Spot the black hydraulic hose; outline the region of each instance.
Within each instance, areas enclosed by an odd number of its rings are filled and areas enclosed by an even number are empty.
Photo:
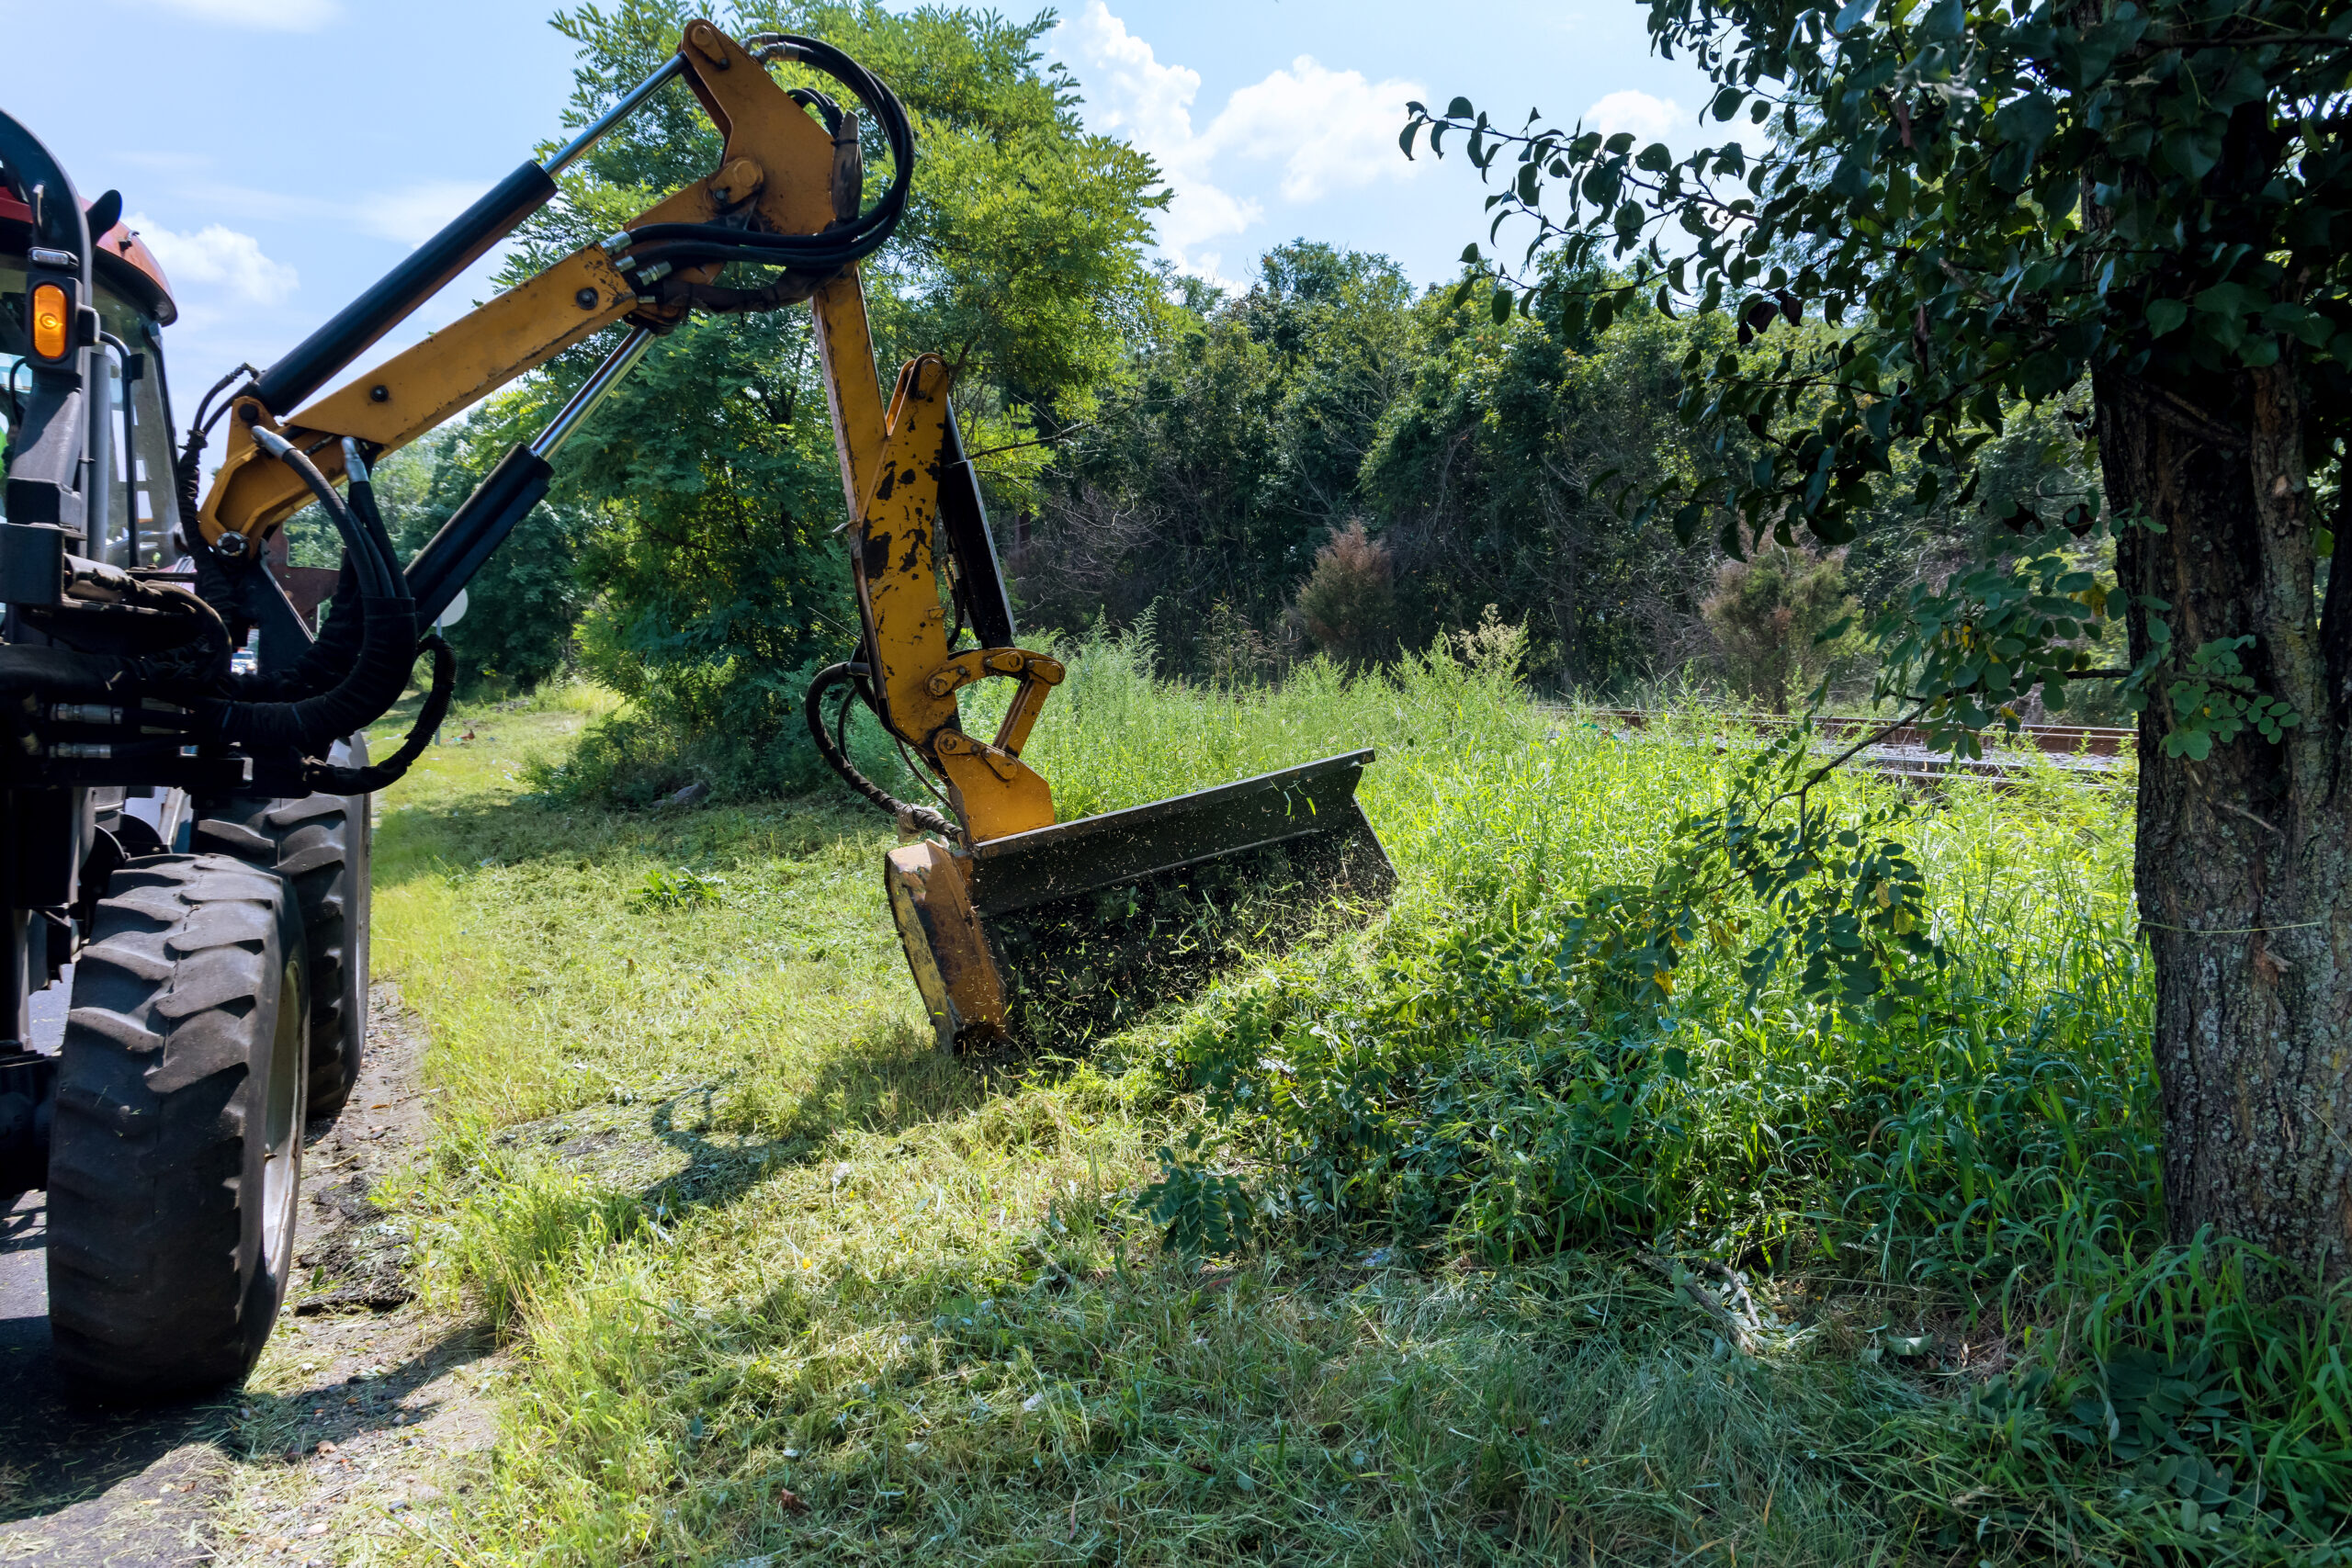
[[[347,548],[344,553],[324,629],[302,650],[292,669],[274,673],[257,672],[236,675],[232,681],[237,696],[248,701],[288,701],[313,695],[329,688],[350,669],[360,652],[363,626],[357,561]]]
[[[412,592],[376,501],[370,471],[356,440],[345,436],[343,441],[346,473],[350,480],[348,506],[362,525],[395,595]]]
[[[252,431],[256,444],[297,471],[343,537],[347,558],[356,556],[362,592],[371,598],[392,596],[396,589],[371,536],[309,456],[276,434],[255,425]]]
[[[363,596],[359,605],[360,642],[349,671],[336,685],[323,693],[288,702],[255,703],[217,699],[197,705],[200,718],[221,740],[263,749],[311,751],[374,721],[392,705],[407,684],[417,643],[414,606],[404,578],[380,555],[374,536],[353,514],[309,457],[269,431],[254,429],[256,442],[299,472],[344,536],[347,558],[356,562]],[[372,507],[372,493],[361,504]]]
[[[213,400],[241,377],[258,375],[256,368],[243,363],[220,378],[201,398],[173,469],[179,514],[182,548],[193,549],[199,537],[199,488],[201,481],[201,456],[206,447],[211,427],[231,405],[224,404],[217,411],[212,408]]]
[[[316,792],[347,795],[369,794],[387,787],[405,775],[446,718],[454,689],[455,659],[447,644],[438,634],[428,634],[419,645],[419,652],[431,655],[434,665],[432,682],[415,723],[400,750],[382,762],[357,769],[319,762],[306,765],[303,776],[305,786]]]
[[[262,749],[312,751],[376,720],[396,702],[407,684],[416,640],[413,609],[407,603],[371,598],[361,604],[362,647],[360,657],[345,679],[323,694],[289,702],[254,703],[219,699],[193,704],[209,730],[223,741]]]
[[[303,652],[291,670],[275,674],[253,674],[237,677],[238,694],[249,700],[293,700],[322,693],[350,669],[360,650],[363,625],[358,607],[364,599],[359,584],[359,555],[345,547],[325,628]],[[355,442],[345,437],[345,468],[354,481],[346,504],[371,540],[375,553],[398,587],[407,586],[376,502],[369,473]]]
[[[944,815],[929,807],[898,799],[862,774],[848,756],[841,734],[829,731],[822,712],[823,701],[832,686],[854,681],[855,666],[842,661],[824,668],[813,679],[804,699],[804,715],[808,730],[823,760],[856,793],[906,825],[955,840],[962,837],[961,830]]]
[[[671,265],[744,262],[829,276],[878,250],[899,222],[910,196],[917,152],[911,126],[903,106],[888,87],[844,51],[807,36],[775,33],[747,37],[743,45],[763,64],[779,59],[807,63],[842,83],[873,115],[892,157],[892,180],[874,208],[858,217],[833,224],[820,233],[791,235],[752,232],[719,223],[656,223],[628,231],[627,265],[637,271],[666,260]]]

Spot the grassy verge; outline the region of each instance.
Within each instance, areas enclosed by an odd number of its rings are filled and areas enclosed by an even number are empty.
[[[1241,699],[1168,690],[1099,645],[1079,660],[1029,753],[1074,816],[1376,742],[1364,802],[1405,881],[1385,915],[1259,963],[1075,1060],[983,1078],[929,1052],[877,885],[888,824],[824,801],[613,815],[531,795],[524,765],[568,746],[582,716],[562,706],[488,716],[391,795],[379,844],[378,963],[431,1024],[446,1112],[433,1157],[390,1198],[421,1217],[440,1289],[475,1292],[525,1353],[496,1463],[455,1520],[465,1561],[541,1562],[1918,1562],[2323,1553],[2351,1437],[2338,1317],[2259,1314],[2220,1255],[2182,1257],[2154,1241],[2145,981],[2132,938],[2124,807],[2059,784],[1950,798],[1917,834],[1956,963],[1918,1007],[1868,1029],[1779,990],[1748,997],[1725,957],[1700,964],[1666,1013],[1634,1017],[1560,983],[1550,956],[1584,889],[1643,877],[1678,814],[1714,795],[1734,758],[1703,714],[1640,745],[1527,705],[1502,679],[1438,663],[1351,685],[1322,672]]]

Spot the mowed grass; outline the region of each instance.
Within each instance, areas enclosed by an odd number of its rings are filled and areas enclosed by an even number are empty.
[[[522,1359],[495,1459],[419,1561],[552,1563],[1885,1562],[2031,1560],[2049,1545],[1987,1475],[1987,1419],[1968,1396],[2052,1318],[2032,1276],[2007,1314],[1917,1271],[1899,1225],[1876,1262],[1838,1243],[1756,1282],[1762,1331],[1741,1332],[1683,1261],[1792,1233],[1781,1216],[1822,1195],[1750,1174],[1832,1169],[1819,1150],[1766,1151],[1780,1121],[1734,1102],[1690,1159],[1718,1172],[1713,1236],[1674,1223],[1493,1253],[1457,1216],[1390,1244],[1362,1215],[1280,1204],[1221,1256],[1180,1256],[1134,1207],[1168,1148],[1205,1129],[1220,1168],[1277,1192],[1298,1151],[1250,1129],[1187,1074],[1204,1040],[1240,1039],[1273,1009],[1303,1024],[1265,1063],[1306,1071],[1305,1024],[1362,1008],[1464,942],[1492,956],[1583,887],[1645,876],[1680,813],[1713,799],[1738,752],[1705,714],[1640,743],[1529,703],[1499,674],[1423,661],[1393,679],[1348,683],[1329,671],[1242,697],[1170,690],[1098,643],[1049,708],[1028,753],[1076,816],[1374,743],[1363,800],[1404,880],[1389,909],[1354,912],[1302,953],[1266,957],[1092,1050],[981,1074],[931,1049],[878,885],[888,824],[831,798],[613,815],[531,795],[526,763],[569,744],[593,701],[487,715],[389,795],[378,846],[377,963],[432,1028],[431,1081],[445,1092],[432,1157],[383,1197],[416,1216],[435,1288],[481,1301]],[[2022,938],[1978,976],[2009,999],[2111,948],[2058,940],[2069,925],[2129,930],[2122,810],[2052,783],[2007,801],[1959,796],[1920,833],[1953,932]],[[1676,1021],[1718,1100],[1736,1074],[1834,1105],[1826,1016],[1781,994],[1748,1004],[1719,984]],[[2104,976],[2127,1057],[2145,982]],[[1972,1206],[1954,1247],[2013,1246]]]

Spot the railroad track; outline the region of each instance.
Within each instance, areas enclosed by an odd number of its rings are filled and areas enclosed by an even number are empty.
[[[1960,758],[1928,749],[1925,733],[1914,727],[1900,728],[1854,757],[1853,765],[1928,785],[1956,778],[1973,778],[2000,784],[2026,770],[2028,751],[2095,787],[2120,787],[2136,757],[2137,730],[2124,728],[2048,725],[2022,727],[2015,737],[1987,735],[1987,754],[1980,759]],[[1557,709],[1563,719],[1632,736],[1668,722],[1690,726],[1692,717],[1633,708],[1563,708]],[[1816,751],[1828,756],[1882,727],[1883,721],[1860,716],[1826,716],[1817,720]],[[1716,738],[1726,745],[1784,732],[1800,721],[1770,716],[1724,716]]]

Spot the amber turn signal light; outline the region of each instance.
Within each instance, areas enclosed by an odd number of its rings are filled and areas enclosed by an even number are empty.
[[[35,356],[53,361],[64,357],[68,350],[70,313],[65,290],[55,283],[42,283],[33,290],[31,300],[31,337]]]

